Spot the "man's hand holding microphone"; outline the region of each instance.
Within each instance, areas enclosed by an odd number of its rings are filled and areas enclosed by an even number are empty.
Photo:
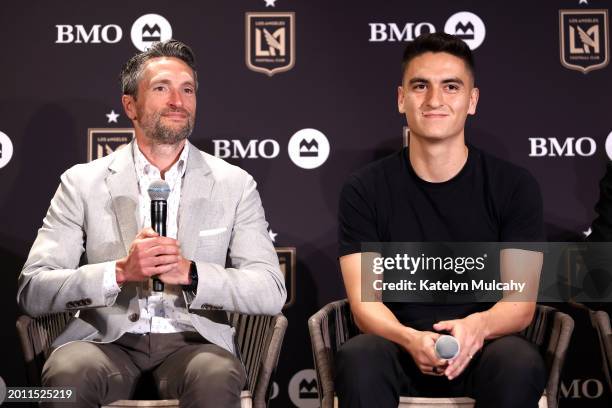
[[[453,335],[449,335],[426,331],[415,331],[414,329],[412,339],[405,347],[412,357],[419,370],[424,374],[438,376],[447,376],[450,381],[458,376],[463,370],[469,361],[464,363],[462,358],[460,365],[455,361],[461,354],[461,349],[459,340]],[[438,329],[447,322],[441,322],[433,326]]]
[[[189,273],[191,262],[183,257],[180,250],[180,243],[172,238],[161,236],[151,228],[147,227],[140,231],[131,245],[127,256],[116,261],[116,273],[117,283],[121,285],[127,282],[143,282],[156,276],[162,283],[176,285],[187,285],[191,284]]]
[[[167,200],[171,191],[167,182],[161,179],[152,182],[149,186],[148,193],[151,200],[151,228],[147,227],[140,231],[131,244],[128,255],[116,262],[116,280],[119,285],[130,281],[140,282],[153,278],[153,290],[159,292],[164,291],[164,284],[181,285],[191,285],[193,274],[189,274],[193,263],[181,256],[180,243],[175,239],[166,236],[167,210]]]

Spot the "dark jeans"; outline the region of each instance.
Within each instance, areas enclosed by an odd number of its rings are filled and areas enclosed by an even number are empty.
[[[517,335],[506,336],[486,343],[479,353],[477,353],[462,374],[450,382],[445,376],[439,377],[422,374],[408,353],[398,345],[379,336],[368,334],[362,334],[351,339],[342,346],[336,355],[335,362],[336,373],[335,386],[341,408],[377,407],[398,408],[400,395],[422,397],[470,397],[476,399],[476,407],[514,408],[518,407],[523,408],[536,407],[544,389],[547,376],[543,360],[536,347],[525,339]]]
[[[197,333],[185,332],[184,333],[139,335],[127,333],[113,343],[101,344],[79,341],[67,344],[54,351],[45,364],[42,375],[43,386],[67,386],[76,387],[77,403],[50,403],[41,405],[48,407],[95,407],[122,399],[131,399],[141,375],[147,374],[152,376],[159,396],[164,399],[180,399],[180,407],[240,407],[240,394],[246,382],[246,374],[241,362],[227,350],[208,342]]]

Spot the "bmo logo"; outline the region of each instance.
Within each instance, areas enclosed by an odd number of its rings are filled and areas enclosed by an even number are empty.
[[[233,139],[231,140],[213,140],[214,152],[214,156],[225,159],[229,158],[238,159],[255,159],[259,158],[270,159],[277,157],[279,155],[280,149],[279,143],[275,140],[271,139],[257,140],[250,140],[247,142],[243,142],[240,140]]]
[[[583,398],[590,399],[595,399],[601,397],[604,391],[602,382],[596,379],[593,378],[584,380],[580,379],[573,379],[568,387],[565,382],[561,382],[561,394],[564,398],[577,399]]]
[[[60,44],[66,44],[70,43],[81,44],[85,43],[98,44],[102,43],[113,44],[119,42],[122,38],[123,32],[120,26],[113,24],[106,25],[96,24],[90,27],[86,27],[82,25],[55,25],[57,32],[55,43]]]
[[[324,164],[329,156],[330,152],[330,144],[327,138],[321,131],[310,128],[306,128],[298,131],[290,138],[287,147],[287,152],[292,162],[297,166],[303,169],[309,170],[317,168]],[[241,141],[237,139],[217,139],[212,141],[213,145],[213,155],[219,158],[226,159],[273,159],[278,157],[280,153],[280,145],[276,140],[270,139]]]
[[[575,138],[571,137],[560,141],[556,138],[529,138],[530,144],[530,150],[529,157],[576,157],[574,156],[588,157],[594,155],[597,149],[597,146],[595,140],[589,137]]]
[[[55,44],[115,44],[121,41],[123,37],[123,30],[119,25],[113,24],[101,25],[103,24],[95,24],[91,26],[62,24],[55,25],[56,31]],[[144,51],[150,47],[153,43],[168,40],[172,38],[172,28],[170,22],[163,16],[156,14],[145,14],[134,21],[130,31],[130,36],[133,44],[139,51]]]
[[[422,22],[417,24],[413,23],[407,23],[402,27],[401,27],[394,23],[369,23],[370,35],[369,42],[393,42],[412,41],[421,34],[434,33],[436,30],[434,25],[428,22]]]
[[[400,42],[411,41],[423,34],[436,33],[436,27],[431,22],[410,22],[399,25],[393,22],[386,23],[378,22],[368,24],[370,33],[368,42]],[[473,50],[477,49],[484,41],[486,34],[486,28],[482,19],[476,14],[466,11],[461,11],[450,16],[447,20],[444,26],[444,32],[454,35],[461,39]]]

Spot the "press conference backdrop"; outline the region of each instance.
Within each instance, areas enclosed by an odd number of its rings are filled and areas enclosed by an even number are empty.
[[[444,31],[461,36],[473,49],[477,65],[477,84],[481,92],[477,115],[468,120],[466,134],[471,143],[530,170],[542,188],[548,240],[557,241],[582,241],[595,215],[599,181],[612,154],[612,69],[610,65],[609,0],[538,2],[519,0],[508,2],[432,0],[426,1],[273,0],[231,1],[56,1],[3,2],[0,6],[2,49],[0,107],[0,253],[2,260],[1,332],[3,357],[0,373],[9,386],[25,385],[25,375],[14,328],[18,312],[15,301],[17,277],[63,171],[74,164],[105,156],[132,138],[131,124],[122,110],[117,78],[121,66],[131,55],[156,41],[173,37],[188,43],[197,54],[200,85],[196,126],[190,140],[197,146],[246,169],[258,182],[272,236],[281,256],[291,291],[285,313],[290,322],[273,391],[273,406],[318,407],[317,390],[306,322],[308,317],[328,302],[345,297],[336,255],[337,203],[342,182],[353,171],[400,148],[405,121],[396,108],[396,88],[400,81],[400,61],[405,44],[424,32]],[[562,407],[609,407],[610,397],[603,373],[597,340],[584,310],[567,304],[557,305],[573,316],[577,324],[562,381]],[[597,305],[611,312],[609,304]]]

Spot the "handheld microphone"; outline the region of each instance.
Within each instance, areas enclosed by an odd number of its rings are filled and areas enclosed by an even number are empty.
[[[152,182],[149,186],[148,193],[151,200],[151,227],[161,236],[166,236],[167,208],[167,200],[170,193],[170,189],[168,183],[165,181],[160,179]],[[164,291],[164,283],[157,278],[153,276],[153,291],[160,292]]]
[[[457,340],[454,336],[448,335],[442,335],[435,341],[435,350],[436,354],[439,358],[449,360],[454,358],[458,355],[460,350],[460,346]]]

